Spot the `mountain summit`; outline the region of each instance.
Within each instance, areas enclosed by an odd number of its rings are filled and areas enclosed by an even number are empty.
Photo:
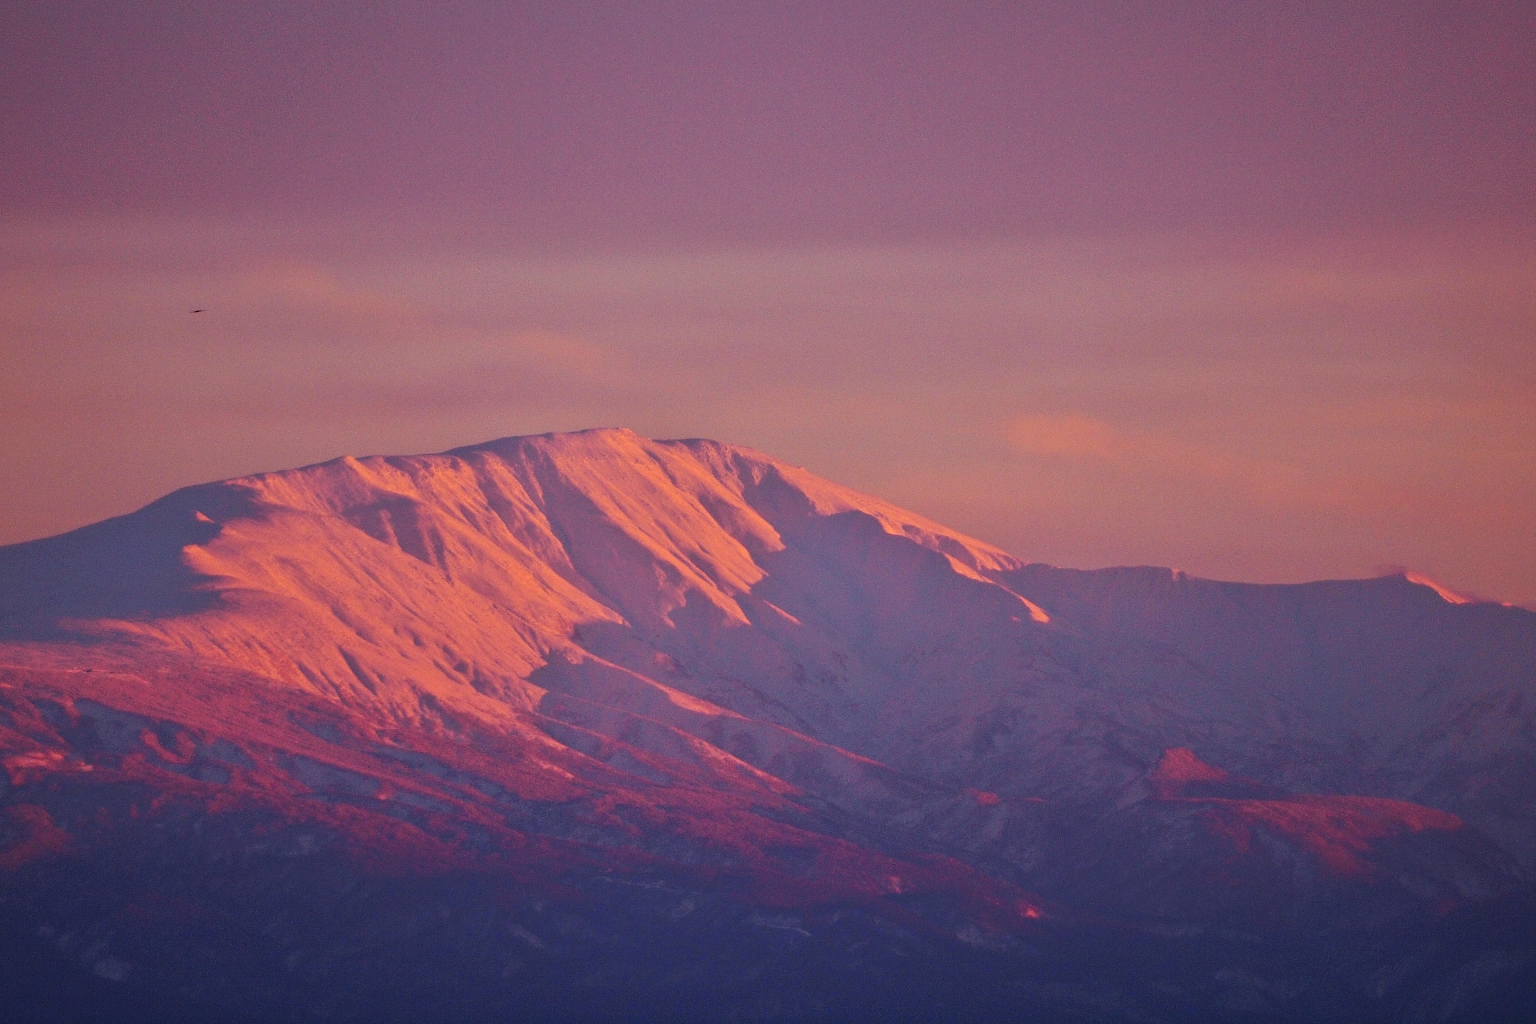
[[[1151,567],[1080,572],[1036,564],[757,452],[706,440],[650,441],[624,429],[508,438],[434,455],[354,458],[183,489],[130,515],[0,551],[0,751],[6,770],[0,847],[7,940],[30,977],[89,978],[69,999],[27,983],[39,1016],[111,1016],[125,986],[155,1012],[282,1019],[778,1017],[994,1016],[1005,1006],[1067,1020],[1192,1019],[1174,1006],[1248,1018],[1493,1014],[1529,981],[1533,952],[1519,939],[1536,846],[1536,613],[1460,600],[1406,576],[1282,586],[1219,583]],[[1350,957],[1275,955],[1319,939],[1352,943]]]

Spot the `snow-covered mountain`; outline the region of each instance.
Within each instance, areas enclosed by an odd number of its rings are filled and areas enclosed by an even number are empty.
[[[356,459],[190,487],[120,519],[0,551],[0,747],[7,771],[0,847],[6,931],[30,977],[92,975],[69,1012],[107,1014],[125,986],[162,1012],[300,1019],[486,1019],[518,1007],[532,1018],[689,1016],[736,1017],[858,1018],[910,1003],[916,1016],[992,1016],[1003,1005],[1067,1020],[1486,1016],[1530,988],[1536,953],[1524,931],[1536,845],[1536,613],[1462,601],[1406,576],[1285,586],[1218,583],[1150,567],[1082,572],[1035,564],[746,448],[602,430],[502,440],[436,455]],[[1316,941],[1349,946],[1348,956],[1296,952]],[[39,1013],[61,1005],[44,985],[31,998]]]

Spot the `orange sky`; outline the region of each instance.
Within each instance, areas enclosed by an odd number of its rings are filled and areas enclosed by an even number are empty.
[[[514,433],[624,424],[651,436],[710,436],[757,447],[898,502],[1030,558],[1069,565],[1172,564],[1201,575],[1266,581],[1364,575],[1402,565],[1492,598],[1536,605],[1536,144],[1536,28],[1526,4],[1393,4],[1252,11],[1228,4],[1007,6],[855,3],[759,5],[390,5],[123,5],[13,4],[0,17],[0,97],[7,126],[0,180],[1,542],[40,536],[131,509],[181,484],[353,454],[434,450]]]

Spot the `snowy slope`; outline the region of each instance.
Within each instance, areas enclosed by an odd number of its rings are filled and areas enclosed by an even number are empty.
[[[652,442],[620,429],[502,440],[434,456],[354,459],[189,488],[128,517],[0,553],[10,614],[92,635],[140,639],[232,666],[408,724],[464,716],[514,727],[536,711],[591,724],[640,717],[740,748],[762,763],[821,743],[948,782],[1054,798],[1101,797],[1141,775],[1165,748],[1185,747],[1281,785],[1389,796],[1459,798],[1478,781],[1454,779],[1476,733],[1489,756],[1529,758],[1536,615],[1499,606],[1454,604],[1400,577],[1282,587],[1219,583],[1150,568],[1081,572],[1024,564],[999,550],[755,452],[705,441]],[[1482,707],[1507,724],[1470,728]]]
[[[1360,927],[1522,893],[1536,830],[1536,614],[1460,601],[1403,577],[1284,586],[1215,583],[1153,568],[1078,572],[1037,565],[751,450],[705,441],[649,441],[623,429],[504,439],[436,455],[355,458],[184,489],[132,514],[58,537],[0,549],[0,744],[10,781],[0,867],[42,872],[67,850],[135,840],[168,795],[219,819],[243,813],[350,851],[505,874],[554,892],[566,861],[595,877],[660,871],[700,899],[722,883],[746,905],[807,908],[856,898],[906,922],[907,900],[927,900],[923,928],[995,953],[1046,918],[1088,929],[1099,914],[1229,929]],[[823,935],[800,918],[782,927]]]

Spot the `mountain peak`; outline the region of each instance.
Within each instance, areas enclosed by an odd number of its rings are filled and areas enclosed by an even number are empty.
[[[1009,555],[925,519],[751,450],[704,440],[652,441],[620,427],[577,432],[508,437],[432,455],[352,457],[184,489],[128,517],[0,554],[1,619],[70,623],[72,631],[156,641],[202,651],[308,690],[382,706],[411,720],[445,706],[497,719],[539,697],[528,679],[580,629],[602,623],[648,635],[688,623],[760,628],[766,619],[793,621],[775,587],[807,591],[802,600],[842,606],[854,598],[824,575],[826,558],[865,558],[857,572],[904,576],[919,568],[931,587],[970,586],[993,590],[1025,620],[1045,621],[1044,611],[984,578],[985,572],[1018,564]],[[92,567],[108,566],[122,586],[93,586]],[[135,581],[156,581],[152,594]]]
[[[491,451],[496,452],[533,445],[557,448],[577,448],[597,446],[613,446],[646,441],[631,428],[621,426],[585,428],[571,431],[556,431],[524,435],[509,435],[478,443],[453,448],[443,454],[460,455],[480,451]]]

